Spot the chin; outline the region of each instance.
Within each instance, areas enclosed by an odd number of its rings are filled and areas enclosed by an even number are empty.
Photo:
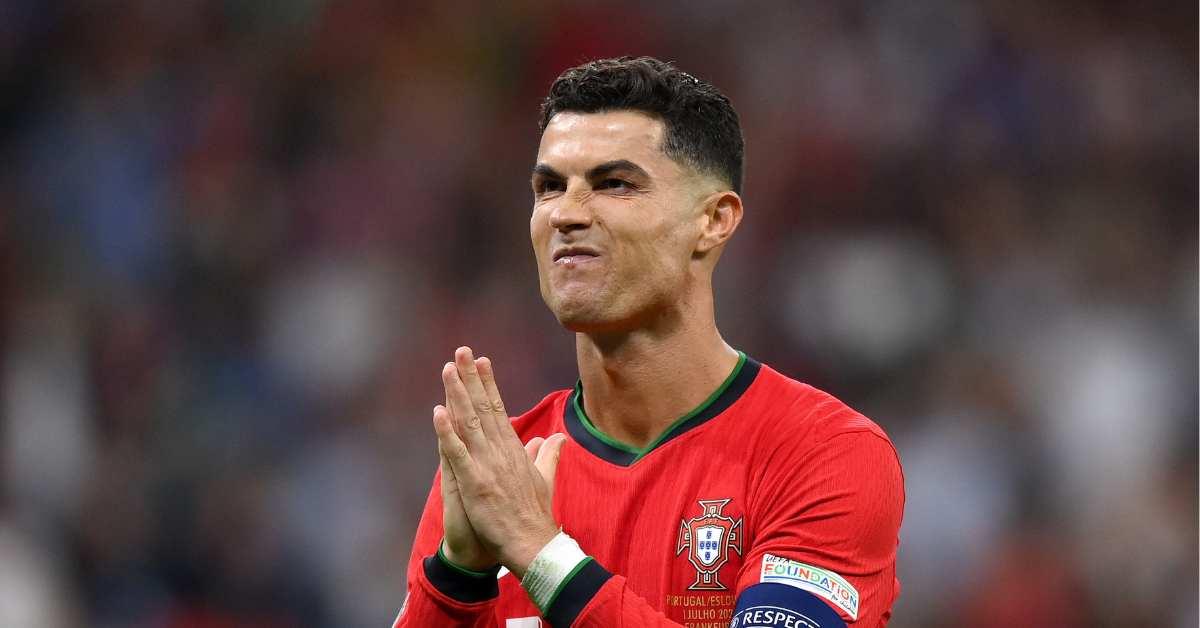
[[[560,298],[548,305],[560,324],[569,331],[580,333],[602,330],[611,327],[613,323],[612,318],[602,303],[597,303],[595,299],[587,298]]]
[[[638,328],[637,317],[624,316],[610,307],[605,307],[605,303],[593,308],[584,307],[576,308],[551,308],[561,326],[574,333],[600,335],[623,334]]]
[[[603,317],[599,316],[590,307],[558,304],[558,307],[551,308],[560,325],[573,332],[585,332],[603,322]]]

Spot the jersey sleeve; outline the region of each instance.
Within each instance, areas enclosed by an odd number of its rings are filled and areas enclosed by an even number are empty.
[[[754,519],[750,546],[738,577],[738,591],[772,585],[810,593],[834,610],[848,626],[886,626],[892,604],[899,592],[895,563],[903,506],[903,479],[899,459],[889,440],[874,425],[869,429],[837,433],[800,451],[783,446],[770,458],[751,504]]]
[[[799,453],[781,446],[758,483],[760,496],[752,507],[758,524],[738,578],[734,625],[786,625],[830,628],[886,625],[899,585],[895,572],[895,559],[903,507],[903,478],[897,454],[882,432],[863,430],[837,434]],[[594,561],[589,561],[568,581],[544,615],[554,628],[679,627],[630,589],[624,577],[611,574]],[[814,496],[797,501],[796,495]]]
[[[435,478],[420,521],[412,548],[407,575],[408,593],[393,628],[423,628],[433,626],[452,628],[488,628],[495,625],[494,611],[498,594],[496,573],[473,573],[454,567],[442,558],[439,551],[443,534],[440,470]]]
[[[669,620],[641,597],[629,589],[626,579],[619,575],[613,575],[593,560],[589,560],[576,574],[571,577],[542,615],[551,628],[674,628],[682,626]]]
[[[555,628],[685,628],[683,624],[671,620],[630,589],[625,577],[611,574],[593,560],[589,560],[568,581],[543,614],[548,626]],[[794,628],[846,628],[846,623],[838,614],[814,595],[804,590],[773,583],[751,585],[739,592],[731,626],[788,626]]]

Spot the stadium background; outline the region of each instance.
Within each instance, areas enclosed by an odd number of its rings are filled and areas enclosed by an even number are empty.
[[[386,627],[403,598],[408,544],[436,462],[429,410],[440,397],[437,369],[463,342],[494,358],[510,408],[523,409],[575,379],[571,340],[541,305],[527,238],[528,172],[535,149],[537,103],[563,68],[600,55],[655,54],[716,83],[740,109],[748,144],[745,223],[718,271],[718,320],[732,344],[796,377],[829,389],[882,424],[901,450],[909,490],[899,563],[903,587],[893,627],[1197,626],[1197,72],[1195,4],[1166,2],[984,2],[885,0],[829,2],[506,2],[323,2],[58,2],[7,0],[0,9],[0,626]]]

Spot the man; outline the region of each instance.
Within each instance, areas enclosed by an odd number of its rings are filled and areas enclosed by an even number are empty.
[[[723,342],[715,323],[711,273],[744,214],[740,193],[743,146],[737,115],[716,88],[653,58],[599,60],[568,70],[556,80],[543,107],[541,140],[532,179],[534,202],[530,228],[543,299],[563,326],[576,333],[579,384],[551,394],[530,411],[510,422],[498,392],[491,362],[462,346],[442,371],[447,403],[433,410],[441,464],[411,552],[408,598],[395,627],[526,627],[765,626],[822,628],[885,625],[899,589],[894,566],[904,497],[897,453],[879,427],[834,398],[746,357]]]

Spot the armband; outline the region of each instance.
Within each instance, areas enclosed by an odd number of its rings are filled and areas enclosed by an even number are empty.
[[[846,623],[829,605],[812,593],[783,584],[773,583],[759,583],[746,588],[738,597],[730,628],[846,628]]]

